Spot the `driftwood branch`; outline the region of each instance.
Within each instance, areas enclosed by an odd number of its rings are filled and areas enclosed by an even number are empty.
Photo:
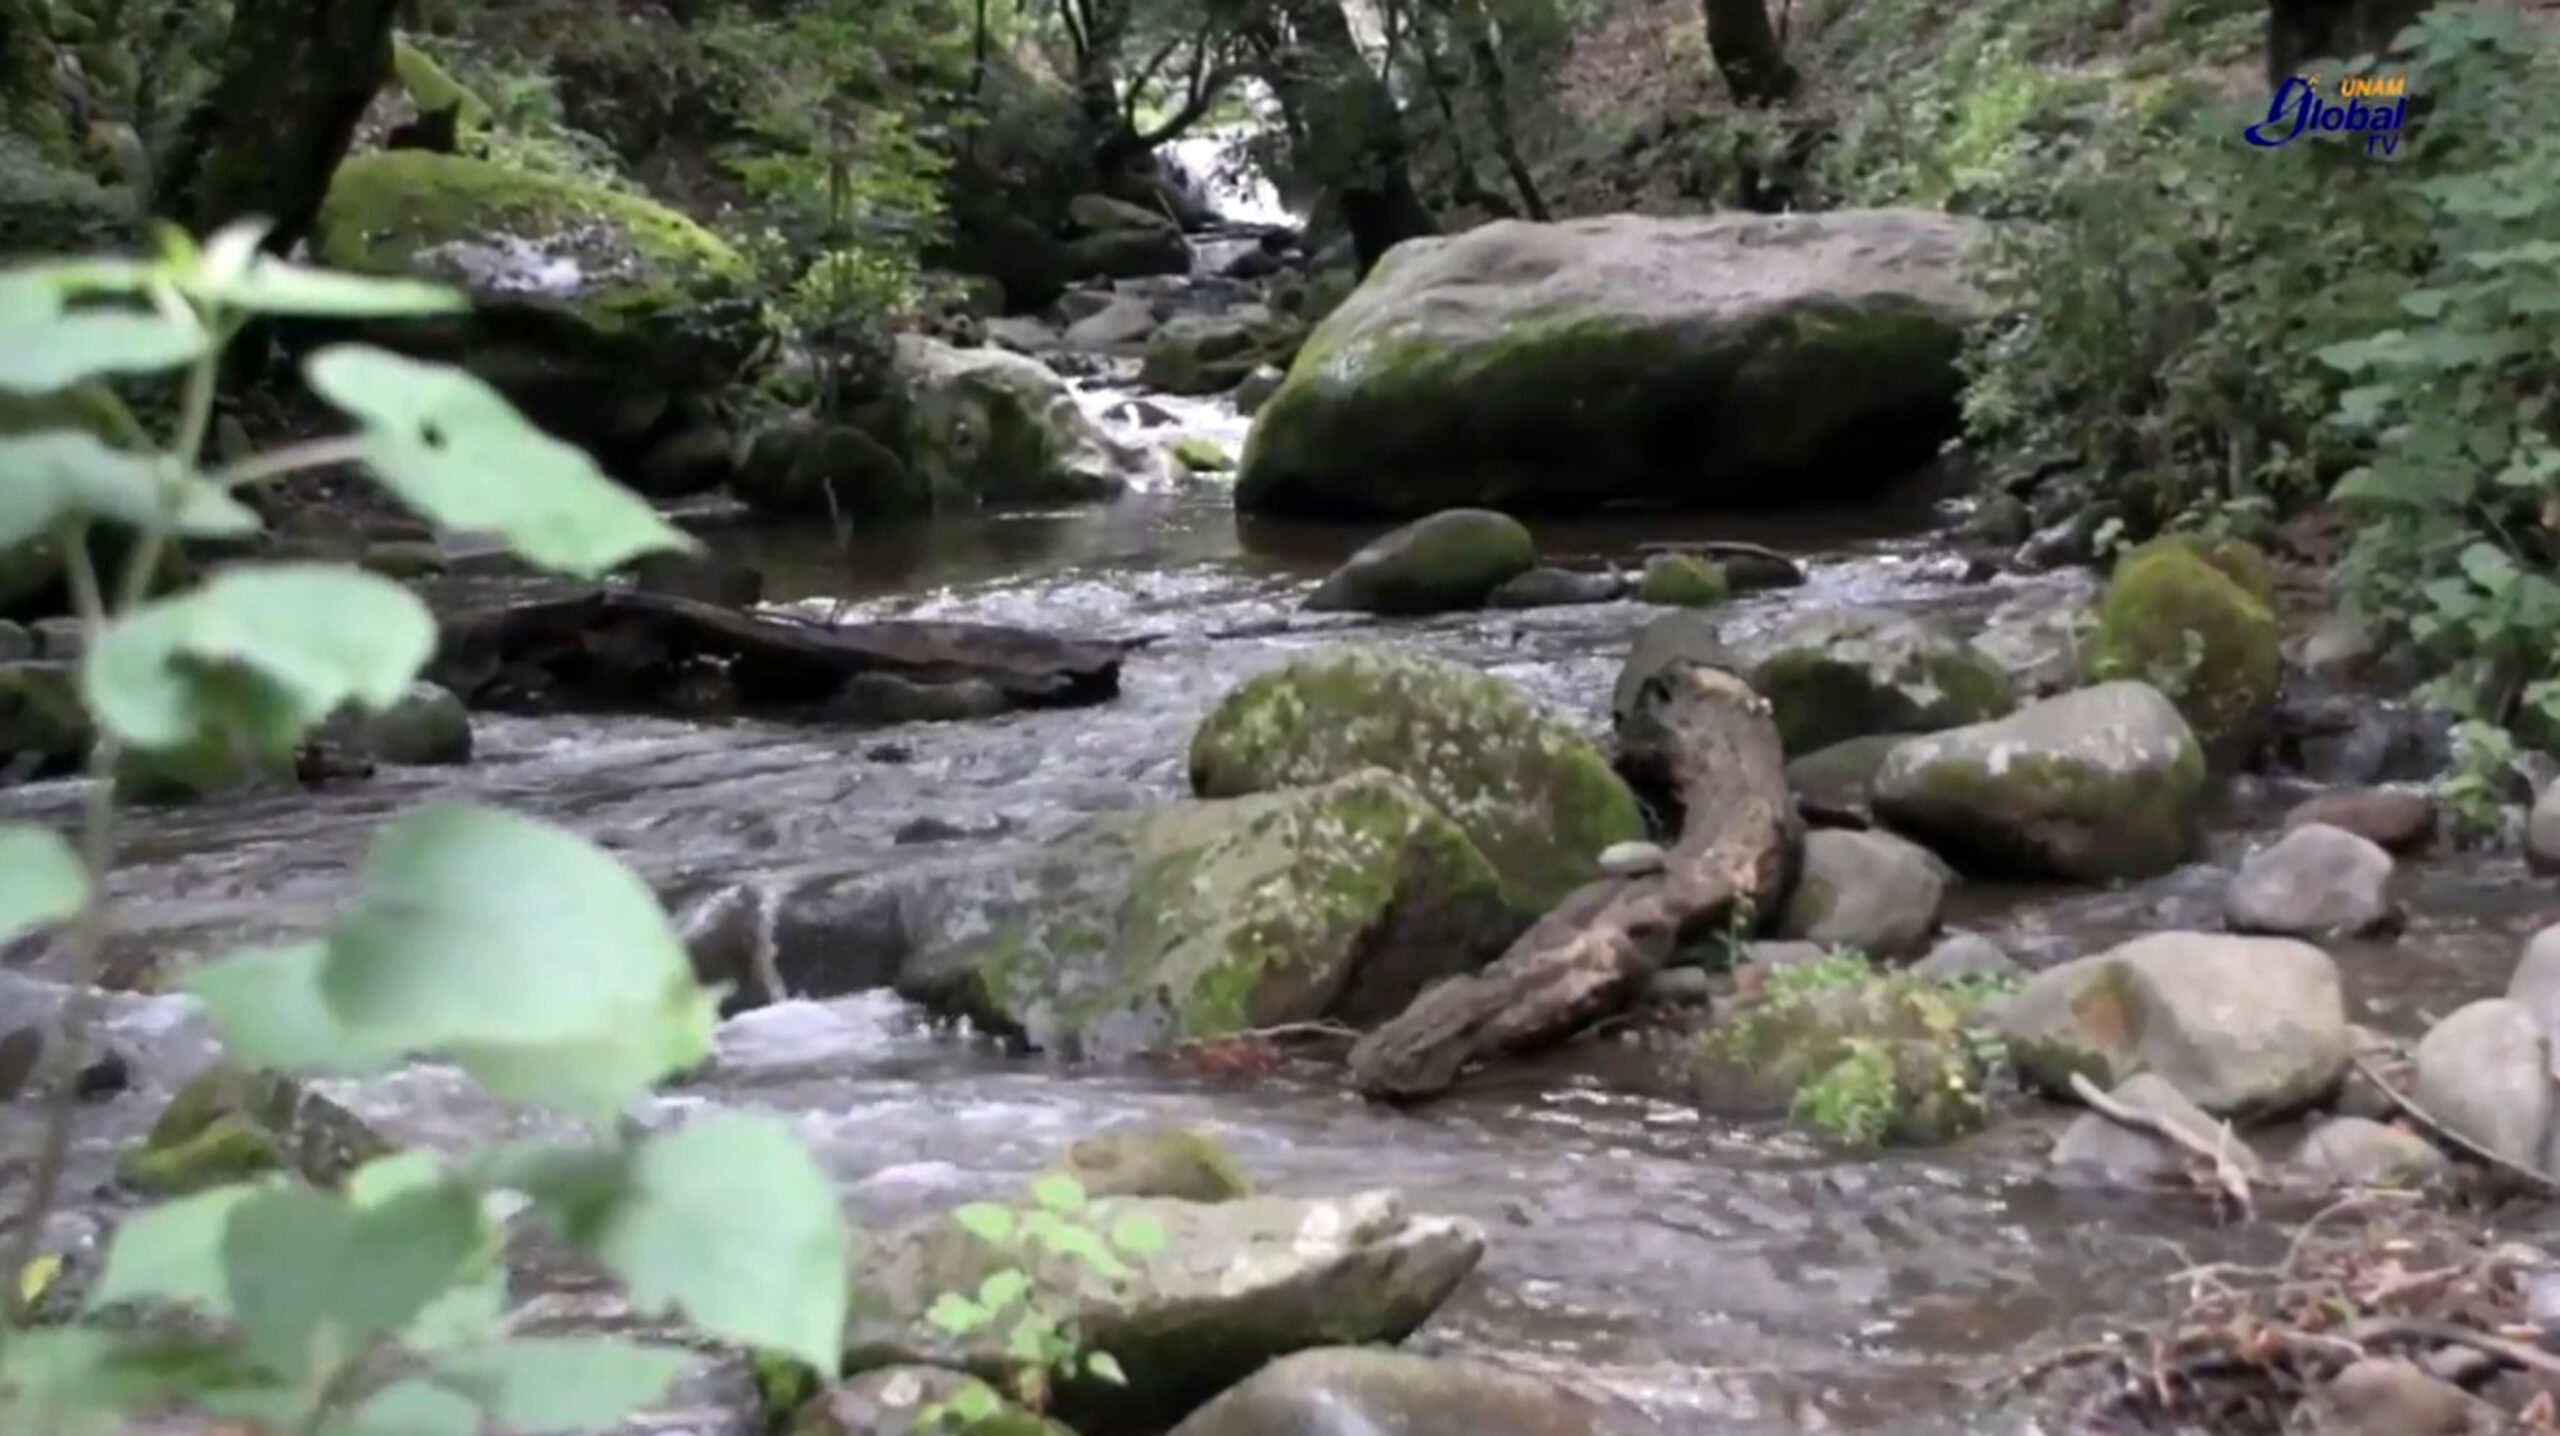
[[[1683,662],[1651,678],[1622,738],[1631,762],[1662,765],[1683,800],[1683,835],[1656,872],[1599,880],[1576,890],[1484,970],[1437,984],[1355,1046],[1348,1061],[1355,1088],[1374,1099],[1414,1099],[1445,1091],[1471,1061],[1545,1048],[1624,1008],[1681,937],[1714,929],[1740,906],[1763,914],[1784,894],[1801,825],[1785,779],[1781,744],[1765,701],[1734,674]]]
[[[2070,1089],[2092,1112],[2120,1126],[2161,1139],[2199,1159],[2208,1166],[2218,1189],[2244,1214],[2255,1214],[2250,1178],[2229,1156],[2230,1124],[2224,1123],[2219,1140],[2208,1141],[2165,1117],[2119,1101],[2097,1088],[2084,1073],[2071,1073]]]
[[[2357,1071],[2424,1134],[2441,1145],[2452,1147],[2538,1194],[2548,1196],[2560,1195],[2560,1183],[2544,1174],[2503,1157],[2448,1126],[2397,1089],[2361,1054],[2351,1058]]]

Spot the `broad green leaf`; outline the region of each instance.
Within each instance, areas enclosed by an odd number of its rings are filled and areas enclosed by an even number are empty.
[[[458,1284],[429,1302],[400,1334],[400,1344],[410,1351],[424,1353],[492,1340],[505,1330],[510,1292],[508,1273],[498,1254],[493,1252],[466,1269]]]
[[[1104,1351],[1093,1351],[1086,1354],[1085,1361],[1086,1368],[1090,1374],[1111,1384],[1125,1386],[1129,1383],[1125,1372],[1115,1357]]]
[[[350,1025],[330,1008],[319,983],[330,953],[326,942],[313,941],[266,949],[252,949],[193,966],[178,978],[179,985],[203,1003],[228,1052],[237,1060],[259,1067],[295,1074],[370,1075],[398,1066],[407,1052],[395,1038]]]
[[[953,1292],[940,1292],[923,1317],[927,1323],[953,1336],[965,1336],[989,1324],[995,1314],[979,1304]]]
[[[391,1192],[375,1203],[358,1206],[298,1185],[270,1188],[236,1209],[226,1227],[223,1261],[233,1309],[253,1354],[287,1375],[308,1375],[318,1360],[346,1358],[375,1336],[400,1331],[450,1286],[483,1247],[487,1220],[476,1193],[461,1183],[446,1181]]]
[[[1039,1366],[1048,1364],[1051,1344],[1056,1336],[1053,1322],[1042,1314],[1034,1312],[1025,1314],[1007,1333],[1005,1353],[1017,1363]]]
[[[85,868],[72,846],[53,829],[29,823],[0,823],[0,945],[25,933],[69,919],[84,906],[90,888]]]
[[[1030,1289],[1029,1278],[1019,1268],[1007,1268],[991,1273],[981,1282],[977,1297],[978,1303],[992,1310],[1000,1310],[1028,1296]]]
[[[988,1202],[973,1202],[961,1206],[953,1212],[953,1217],[962,1227],[992,1243],[1002,1243],[1011,1238],[1016,1229],[1015,1213],[1004,1205]]]
[[[12,546],[51,532],[68,519],[84,516],[108,520],[136,529],[164,526],[185,537],[227,537],[256,533],[263,527],[258,515],[222,489],[190,473],[180,478],[165,493],[161,457],[117,449],[78,429],[51,429],[0,439],[0,547]],[[174,494],[175,510],[164,507]]]
[[[965,1426],[972,1426],[992,1420],[1003,1410],[1003,1399],[993,1388],[978,1380],[972,1379],[955,1391],[947,1407],[959,1417]]]
[[[1162,1225],[1152,1217],[1142,1213],[1133,1212],[1122,1215],[1113,1222],[1109,1233],[1111,1244],[1127,1254],[1142,1256],[1161,1251],[1166,1245],[1167,1237]]]
[[[123,1431],[130,1412],[182,1399],[201,1408],[260,1405],[273,1410],[280,1392],[273,1381],[242,1361],[229,1343],[200,1336],[128,1334],[81,1326],[35,1327],[13,1333],[0,1357],[0,1391],[6,1391],[12,1436],[22,1430],[53,1436],[96,1430]],[[78,1419],[88,1414],[114,1412],[118,1419],[102,1428]]]
[[[22,1310],[34,1307],[64,1271],[64,1258],[57,1253],[43,1253],[25,1263],[20,1269],[15,1284],[19,1306]]]
[[[362,425],[365,462],[402,501],[445,528],[499,534],[517,554],[541,568],[594,578],[650,551],[690,549],[695,545],[644,501],[608,478],[583,451],[543,433],[483,381],[462,371],[361,346],[340,345],[321,349],[305,366],[311,387]]]
[[[122,1301],[150,1298],[188,1305],[215,1319],[229,1317],[231,1308],[224,1262],[225,1234],[234,1212],[267,1189],[261,1184],[235,1184],[215,1188],[149,1208],[125,1220],[113,1233],[97,1284],[87,1295],[86,1308],[93,1311]]]
[[[412,279],[372,277],[305,267],[285,261],[260,248],[272,226],[262,220],[237,221],[206,241],[201,262],[179,285],[190,297],[228,310],[261,315],[331,318],[395,317],[457,312],[469,308],[467,298],[451,287]]]
[[[409,1049],[446,1052],[495,1089],[591,1115],[611,1115],[625,1099],[708,1055],[716,999],[696,981],[690,960],[654,895],[628,868],[568,829],[519,815],[456,803],[415,809],[385,829],[368,858],[357,908],[332,936],[321,988],[331,1008],[353,1026],[395,1038]]]
[[[195,362],[207,352],[212,336],[190,315],[167,315],[134,307],[73,306],[74,297],[83,290],[131,290],[139,286],[144,270],[128,266],[70,264],[36,266],[0,271],[0,348],[0,391],[34,395],[49,394],[93,378],[140,373],[157,373]]]
[[[521,1338],[446,1354],[434,1363],[433,1379],[476,1400],[491,1421],[527,1436],[614,1426],[640,1410],[664,1399],[671,1388],[701,1358],[685,1349],[600,1337]]]
[[[1081,1209],[1087,1202],[1087,1191],[1078,1180],[1064,1173],[1048,1173],[1036,1179],[1031,1186],[1032,1196],[1042,1206],[1054,1212],[1071,1212]]]
[[[372,1395],[354,1410],[321,1426],[324,1436],[483,1436],[485,1421],[478,1407],[467,1397],[419,1378],[398,1382]]]
[[[435,621],[420,599],[390,579],[331,564],[282,564],[228,569],[190,593],[145,605],[107,631],[83,664],[83,691],[99,722],[139,750],[183,749],[211,732],[236,735],[269,752],[283,752],[307,729],[348,704],[379,711],[403,695],[434,649]]]
[[[562,1165],[559,1187],[537,1181],[525,1189],[566,1240],[596,1257],[623,1279],[635,1304],[645,1310],[675,1308],[709,1335],[738,1345],[769,1349],[827,1371],[839,1365],[849,1296],[845,1274],[849,1245],[847,1228],[831,1180],[790,1132],[772,1121],[731,1112],[697,1118],[676,1131],[651,1137],[627,1152],[624,1184],[607,1199],[593,1177],[593,1165]]]

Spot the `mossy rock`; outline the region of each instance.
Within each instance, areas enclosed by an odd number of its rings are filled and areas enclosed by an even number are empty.
[[[1385,1020],[1433,981],[1480,967],[1506,945],[1520,927],[1493,869],[1459,828],[1402,779],[1373,767],[1312,787],[1100,816],[1032,853],[970,867],[938,885],[899,988],[913,1000],[1069,1056],[1105,1059],[1297,1021],[1332,1019],[1360,1025]]]
[[[457,110],[457,132],[466,137],[488,127],[493,113],[489,105],[471,88],[457,80],[417,43],[406,37],[396,37],[393,48],[393,74],[421,115]]]
[[[1987,986],[1943,985],[1904,973],[1858,976],[1834,984],[1830,968],[1852,965],[1826,962],[1780,976],[1768,994],[1703,1037],[1694,1053],[1692,1072],[1702,1101],[1712,1105],[1782,1105],[1798,1122],[1847,1143],[1921,1145],[1948,1141],[1980,1128],[1988,1118],[1987,1085],[2002,1050],[1982,1011]]]
[[[1138,381],[1143,387],[1167,393],[1202,397],[1229,392],[1257,369],[1268,365],[1285,367],[1295,353],[1302,336],[1294,326],[1272,315],[1180,315],[1151,332],[1146,344]]]
[[[760,514],[793,519],[864,519],[920,516],[933,510],[934,496],[930,483],[866,431],[856,426],[810,418],[795,418],[761,429],[750,441],[732,484],[738,498]]]
[[[1169,447],[1170,454],[1188,470],[1195,473],[1212,474],[1231,472],[1235,466],[1235,459],[1216,441],[1200,435],[1185,435],[1176,439]]]
[[[1078,403],[1061,376],[1036,359],[995,348],[960,348],[914,334],[897,340],[896,365],[903,400],[904,452],[938,505],[964,508],[980,504],[1087,502],[1114,498],[1125,490],[1134,460]]]
[[[1669,607],[1704,608],[1722,602],[1731,591],[1727,576],[1722,566],[1691,554],[1656,554],[1646,560],[1634,594],[1639,602]]]
[[[266,1171],[291,1169],[316,1185],[334,1185],[357,1167],[396,1149],[377,1132],[345,1108],[294,1080],[217,1064],[179,1089],[140,1145],[119,1157],[118,1176],[129,1184],[161,1196],[179,1195]]]
[[[1221,701],[1192,736],[1188,766],[1193,790],[1204,797],[1231,796],[1328,781],[1375,765],[1400,774],[1468,834],[1501,875],[1512,900],[1527,913],[1542,914],[1580,885],[1599,876],[1598,855],[1610,846],[1646,836],[1637,798],[1590,739],[1507,682],[1462,664],[1398,650],[1347,646],[1301,657],[1238,686]]]
[[[1537,559],[1534,538],[1526,527],[1508,515],[1485,509],[1451,509],[1414,521],[1365,544],[1320,584],[1303,603],[1310,612],[1342,611],[1414,616],[1480,608],[1494,590],[1532,567]]]
[[[1798,756],[1871,734],[1931,732],[1996,719],[2013,709],[2016,698],[2006,675],[1988,656],[1921,619],[1884,610],[1849,609],[1814,615],[1790,625],[1773,638],[1750,672],[1752,686],[1768,700],[1787,755]]]
[[[1206,1134],[1180,1127],[1153,1126],[1098,1133],[1075,1142],[1058,1169],[1077,1180],[1090,1199],[1111,1196],[1175,1198],[1188,1201],[1219,1202],[1253,1196],[1254,1186],[1222,1144]]]
[[[2272,590],[2263,556],[2246,545],[2228,542],[2213,546],[2192,538],[2174,537],[2145,545],[2120,561],[2098,604],[2096,623],[2084,653],[2091,680],[2138,679],[2169,697],[2195,731],[2209,758],[2226,766],[2242,760],[2266,730],[2281,692],[2280,626],[2270,603]]]

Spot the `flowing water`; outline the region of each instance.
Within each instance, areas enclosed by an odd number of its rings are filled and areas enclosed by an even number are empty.
[[[2264,1254],[2274,1234],[2221,1230],[2175,1204],[2099,1200],[2049,1187],[2038,1169],[2051,1118],[2022,1119],[1947,1151],[1839,1156],[1773,1125],[1707,1118],[1654,1080],[1647,1054],[1606,1038],[1494,1075],[1415,1115],[1374,1111],[1315,1078],[1214,1086],[1148,1070],[1064,1071],[931,1034],[892,997],[876,993],[771,1006],[726,1024],[714,1073],[655,1104],[653,1123],[707,1102],[752,1105],[789,1116],[833,1166],[863,1219],[899,1217],[1018,1181],[1083,1132],[1143,1118],[1213,1129],[1272,1190],[1306,1194],[1392,1184],[1417,1207],[1471,1215],[1491,1233],[1484,1266],[1416,1342],[1572,1376],[1633,1397],[1695,1430],[2001,1430],[1951,1383],[1998,1367],[2024,1343],[2158,1305],[2164,1275],[2197,1261]],[[727,541],[767,570],[775,600],[862,616],[929,615],[1155,638],[1128,659],[1121,698],[1098,708],[873,732],[630,719],[486,717],[468,769],[388,771],[368,785],[138,814],[115,882],[121,949],[172,958],[311,928],[343,894],[367,834],[391,813],[429,795],[497,802],[573,824],[660,881],[748,876],[802,866],[889,870],[967,846],[1038,840],[1088,813],[1178,797],[1189,730],[1220,694],[1255,671],[1346,635],[1408,645],[1492,670],[1600,731],[1617,663],[1651,610],[1627,603],[1383,624],[1296,614],[1296,599],[1365,533],[1238,522],[1220,487],[1194,484],[1098,510],[991,518],[835,543],[813,535],[738,535]],[[1696,534],[1770,542],[1807,561],[1804,587],[1738,599],[1728,621],[1746,630],[1851,602],[1930,609],[1970,623],[1998,602],[2061,600],[2076,578],[1974,580],[1927,535],[1927,495],[1895,507],[1688,526],[1663,518],[1550,526],[1539,535],[1549,554],[1626,554],[1636,541]],[[2500,982],[2523,933],[2551,914],[2514,868],[2465,859],[2418,872],[2413,930],[2400,943],[2342,950],[2358,999],[2398,1026]],[[2219,882],[2199,868],[2126,893],[1968,892],[1956,916],[2044,962],[2159,926],[2212,923]],[[107,1157],[210,1049],[182,1002],[119,998],[114,1040],[134,1062],[135,1091],[94,1109],[74,1188],[102,1184]],[[344,1094],[396,1131],[431,1143],[486,1138],[506,1123],[446,1072],[424,1068]],[[0,813],[65,818],[78,791],[60,782],[0,794]]]

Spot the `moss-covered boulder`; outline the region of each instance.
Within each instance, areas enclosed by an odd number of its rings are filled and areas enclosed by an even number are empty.
[[[1824,958],[1774,973],[1761,996],[1703,1036],[1693,1054],[1692,1073],[1701,1103],[1728,1111],[1777,1106],[1810,1128],[1851,1144],[1923,1144],[1946,1141],[1981,1127],[1987,1115],[1986,1085],[2000,1053],[1986,1011],[1987,983],[1942,984],[1910,973],[1878,974],[1854,956]]]
[[[2183,862],[2198,842],[2209,787],[2205,759],[2192,732],[2172,704],[2145,683],[2119,682],[2076,691],[2031,705],[2008,718],[1908,739],[1893,750],[1875,776],[1871,799],[1879,820],[1911,835],[1975,876],[2098,881],[2155,876]]]
[[[2016,702],[2006,675],[1986,656],[1926,620],[1885,610],[1844,609],[1813,615],[1788,626],[1770,640],[1750,669],[1751,685],[1768,700],[1788,755],[1803,755],[1858,737],[1890,732],[1923,733],[1991,720],[2010,712]]]
[[[402,150],[353,156],[338,169],[310,236],[313,253],[323,264],[365,273],[416,273],[458,284],[474,296],[475,312],[465,319],[374,326],[369,336],[421,355],[463,364],[496,386],[546,429],[582,446],[616,469],[634,468],[667,427],[684,422],[685,396],[726,387],[765,337],[758,308],[742,297],[749,267],[725,242],[681,213],[637,194],[458,155]]]
[[[443,67],[433,56],[409,37],[395,37],[393,48],[393,77],[419,113],[426,114],[455,111],[458,137],[467,138],[486,128],[494,114],[487,102]]]
[[[1204,797],[1232,796],[1329,781],[1374,765],[1400,774],[1468,834],[1501,876],[1506,892],[1526,912],[1542,913],[1579,885],[1598,877],[1601,851],[1645,836],[1641,810],[1632,792],[1589,738],[1503,680],[1454,662],[1397,650],[1345,646],[1308,655],[1251,679],[1227,695],[1195,731],[1188,756],[1193,790]]]
[[[1484,509],[1452,509],[1417,520],[1368,542],[1330,575],[1303,602],[1307,610],[1411,616],[1480,608],[1495,589],[1535,565],[1536,545],[1528,529],[1511,516]]]
[[[938,887],[932,900],[949,920],[922,933],[899,984],[914,999],[1070,1055],[1107,1058],[1289,1022],[1330,1018],[1358,1024],[1384,1020],[1433,980],[1481,967],[1518,929],[1493,870],[1461,830],[1402,779],[1373,768],[1307,788],[1103,815],[1025,856],[972,868]]]
[[[2294,939],[2164,931],[2037,973],[2003,1008],[1999,1027],[2021,1077],[2053,1096],[2068,1097],[2075,1072],[2104,1090],[2142,1071],[2156,1074],[2216,1116],[2277,1116],[2298,1110],[2332,1092],[2349,1068],[2353,1045],[2336,964],[2324,951]]]
[[[1268,365],[1286,367],[1304,336],[1294,322],[1255,308],[1237,313],[1177,316],[1154,330],[1148,338],[1139,378],[1141,386],[1167,393],[1204,396],[1229,392],[1258,368]]]
[[[1178,437],[1167,447],[1170,456],[1187,471],[1194,474],[1217,474],[1233,472],[1235,460],[1224,446],[1214,439],[1195,434]]]
[[[1696,506],[1855,496],[1930,458],[1956,427],[1962,333],[1983,308],[1962,267],[1977,222],[1936,212],[1852,211],[1669,219],[1620,214],[1548,224],[1501,220],[1454,236],[1403,243],[1308,337],[1279,392],[1258,412],[1243,464],[1237,503],[1249,512],[1402,517],[1457,505],[1585,511],[1616,501],[1660,501]]]
[[[384,763],[415,766],[442,766],[468,763],[475,748],[470,716],[460,697],[442,685],[420,681],[380,713],[351,709],[334,716],[313,735],[316,741],[353,756]]]
[[[932,484],[869,433],[854,425],[796,416],[761,428],[749,441],[731,484],[737,497],[759,513],[784,518],[846,520],[918,516],[930,512],[935,504]]]
[[[2120,561],[2097,606],[2096,623],[2084,655],[2092,680],[2138,679],[2158,689],[2179,707],[2212,759],[2231,764],[2245,757],[2273,716],[2282,681],[2279,625],[2272,606],[2272,581],[2263,555],[2246,545],[2176,536],[2146,544]]]
[[[1910,734],[1884,733],[1847,740],[1789,760],[1785,775],[1801,812],[1810,824],[1859,828],[1869,826],[1873,818],[1871,796],[1874,779],[1891,753]]]
[[[1692,554],[1664,553],[1647,558],[1636,584],[1635,597],[1640,602],[1677,608],[1704,608],[1722,602],[1731,591],[1728,576],[1720,565]]]
[[[1253,1184],[1220,1142],[1205,1133],[1177,1126],[1147,1126],[1099,1132],[1073,1143],[1058,1170],[1075,1178],[1089,1197],[1159,1197],[1201,1202],[1231,1201],[1255,1194]]]
[[[960,348],[915,334],[898,340],[896,366],[903,397],[909,462],[937,505],[1022,504],[1093,501],[1115,497],[1162,456],[1139,453],[1118,443],[1079,405],[1062,377],[1037,359],[996,348]]]
[[[77,668],[69,663],[24,661],[0,663],[0,763],[33,776],[49,776],[74,770],[85,761],[94,738],[94,729],[79,692]]]
[[[1154,1252],[1126,1257],[1132,1274],[1118,1280],[1039,1243],[992,1242],[951,1216],[937,1216],[858,1240],[846,1366],[850,1374],[892,1365],[934,1365],[1002,1380],[1015,1364],[1006,1347],[1010,1321],[955,1333],[926,1319],[939,1297],[975,1292],[996,1271],[1020,1270],[1089,1348],[1111,1352],[1129,1379],[1125,1387],[1087,1378],[1061,1382],[1051,1414],[1087,1431],[1160,1429],[1277,1357],[1312,1347],[1398,1341],[1421,1325],[1471,1272],[1483,1254],[1484,1234],[1465,1220],[1410,1213],[1394,1192],[1372,1191],[1336,1199],[1256,1197],[1218,1203],[1140,1198],[1099,1199],[1059,1218],[1104,1235],[1133,1221],[1153,1227],[1163,1239]]]
[[[349,1110],[291,1079],[218,1065],[204,1071],[177,1092],[142,1141],[118,1158],[118,1176],[129,1186],[157,1196],[177,1196],[268,1171],[293,1170],[312,1182],[332,1184],[365,1162],[394,1150],[391,1143]]]

